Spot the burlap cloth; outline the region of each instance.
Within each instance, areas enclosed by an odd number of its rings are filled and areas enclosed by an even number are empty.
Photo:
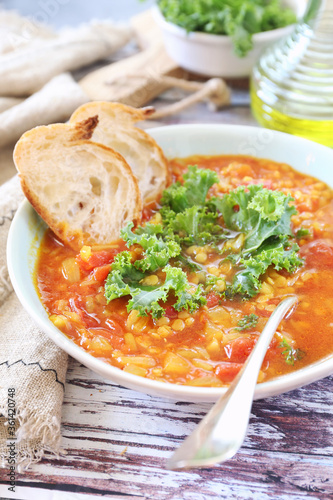
[[[13,439],[12,433],[8,434],[8,407],[16,412],[9,411],[9,416],[14,418],[16,425],[16,464],[19,470],[33,462],[39,461],[45,451],[59,452],[61,411],[67,365],[67,354],[62,351],[39,330],[21,306],[12,289],[8,274],[6,262],[6,242],[11,221],[23,197],[17,175],[0,188],[0,351],[0,419],[0,455],[2,467],[8,466],[7,460],[8,452],[7,439]]]
[[[63,73],[109,56],[131,38],[131,31],[127,26],[119,27],[108,21],[98,22],[58,33],[15,14],[0,10],[0,148],[0,184],[14,174],[14,167],[11,159],[13,142],[25,131],[37,125],[65,121],[78,106],[89,100],[69,73]],[[7,444],[15,440],[16,464],[18,471],[39,460],[46,451],[58,453],[60,444],[60,422],[68,355],[62,351],[38,329],[18,301],[10,283],[6,262],[6,243],[10,224],[19,205],[23,198],[18,177],[16,176],[0,187],[0,466],[8,468],[10,449]]]

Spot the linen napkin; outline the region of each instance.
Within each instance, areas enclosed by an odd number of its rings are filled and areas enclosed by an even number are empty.
[[[40,460],[46,451],[59,453],[61,412],[67,366],[67,354],[61,350],[40,331],[21,306],[11,286],[6,263],[6,245],[9,227],[20,202],[24,197],[20,187],[19,178],[15,177],[0,187],[0,465],[10,470],[10,461],[14,456],[15,468],[19,471]],[[119,27],[108,21],[97,22],[58,33],[15,14],[0,10],[0,148],[0,171],[5,179],[13,168],[8,161],[11,146],[4,148],[18,139],[21,134],[33,126],[66,120],[77,107],[89,99],[70,75],[63,72],[72,70],[106,57],[125,44],[131,38],[131,31],[127,26]]]
[[[0,54],[4,54],[24,47],[28,45],[38,38],[40,40],[52,38],[56,37],[56,33],[50,27],[38,22],[35,20],[21,16],[16,11],[9,11],[2,9],[0,12]]]
[[[40,90],[28,98],[21,102],[0,113],[0,148],[15,141],[26,131],[38,125],[44,125],[67,120],[75,109],[81,105],[89,101],[89,99],[69,73],[56,76],[52,79]]]
[[[61,350],[39,330],[20,304],[11,286],[6,265],[6,244],[9,227],[20,202],[23,198],[17,175],[0,188],[0,355],[0,461],[2,467],[7,467],[14,446],[16,467],[19,472],[31,463],[39,461],[46,451],[59,453],[61,410],[67,365],[67,354]]]
[[[125,25],[119,25],[107,20],[105,21],[95,21],[77,28],[65,29],[54,37],[47,38],[38,36],[17,49],[0,54],[0,96],[27,96],[37,91],[53,77],[64,72],[71,71],[108,57],[128,42],[132,36],[132,31],[130,27]],[[0,10],[0,23],[2,14]]]
[[[0,113],[14,106],[15,106],[25,100],[23,99],[25,98],[7,97],[0,97]]]

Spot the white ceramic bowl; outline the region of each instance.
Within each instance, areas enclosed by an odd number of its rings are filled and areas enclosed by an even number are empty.
[[[291,25],[281,28],[256,34],[253,35],[253,49],[243,58],[238,57],[234,52],[232,41],[229,36],[217,35],[198,32],[193,32],[187,33],[186,30],[176,25],[165,20],[157,6],[153,10],[155,19],[162,32],[164,44],[167,51],[171,58],[186,70],[207,76],[234,78],[239,77],[246,77],[250,75],[254,64],[264,49],[269,45],[286,36],[292,32],[294,25]],[[286,0],[285,4],[291,7],[299,18],[303,15],[306,3],[304,0]]]
[[[33,275],[38,246],[46,227],[28,202],[24,201],[15,216],[9,234],[7,251],[9,273],[15,290],[21,303],[44,332],[60,347],[89,368],[115,383],[149,394],[196,402],[205,401],[214,401],[225,392],[225,388],[192,387],[154,381],[127,373],[92,356],[75,344],[53,325],[39,300],[34,284]],[[315,176],[333,186],[333,150],[307,140],[275,131],[251,127],[223,125],[177,125],[148,130],[163,149],[167,157],[184,157],[195,154],[244,154],[266,158],[290,164],[296,169]],[[281,393],[301,386],[333,373],[333,355],[322,361],[288,375],[257,385],[255,398],[262,398]]]

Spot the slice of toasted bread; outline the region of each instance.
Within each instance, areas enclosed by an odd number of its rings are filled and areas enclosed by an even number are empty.
[[[97,117],[93,117],[81,123],[71,124],[58,124],[37,127],[25,133],[17,143],[14,153],[14,160],[20,176],[23,191],[36,210],[58,237],[75,250],[79,250],[82,245],[108,244],[120,237],[120,230],[128,220],[139,221],[141,217],[142,203],[138,183],[129,166],[120,154],[102,145],[89,141],[98,121]]]
[[[153,138],[144,131],[135,127],[135,123],[146,119],[154,110],[153,108],[146,108],[138,109],[118,103],[96,101],[85,104],[78,108],[73,114],[69,122],[74,124],[93,116],[98,116],[98,123],[93,132],[91,140],[105,145],[119,152],[125,159],[132,169],[133,173],[137,177],[143,201],[146,203],[156,199],[166,186],[168,178],[168,166],[167,161],[161,149],[157,144]]]

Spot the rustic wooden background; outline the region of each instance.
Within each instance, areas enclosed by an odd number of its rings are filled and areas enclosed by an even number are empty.
[[[17,486],[25,486],[19,490],[24,496],[14,497],[32,499],[111,498],[199,500],[214,499],[264,500],[268,499],[299,500],[310,498],[323,500],[333,498],[333,461],[332,428],[333,413],[332,376],[323,380],[283,395],[254,402],[247,438],[239,453],[232,459],[215,467],[184,472],[167,471],[164,467],[166,460],[206,413],[211,405],[178,402],[152,397],[113,385],[71,359],[67,379],[62,424],[63,447],[67,455],[61,458],[47,457],[23,474],[17,476]],[[4,476],[4,471],[0,471],[0,481]]]

